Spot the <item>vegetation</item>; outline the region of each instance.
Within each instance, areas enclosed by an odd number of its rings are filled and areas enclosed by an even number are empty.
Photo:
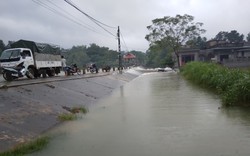
[[[100,67],[107,65],[112,66],[118,66],[118,54],[116,51],[110,50],[106,47],[100,47],[95,44],[91,44],[89,47],[85,46],[74,46],[70,49],[63,53],[61,54],[64,55],[67,61],[67,65],[70,65],[76,63],[78,67],[82,67],[92,62],[96,63],[97,66]]]
[[[191,39],[186,42],[186,47],[196,49],[205,49],[206,47],[207,38],[206,37],[202,37],[198,36],[199,37],[195,37]]]
[[[62,121],[67,121],[76,120],[77,118],[76,114],[67,113],[62,113],[64,114],[60,114],[58,117],[59,120]]]
[[[64,106],[63,105],[63,109],[64,109],[70,112],[71,113],[64,113],[59,115],[58,118],[59,120],[64,121],[68,121],[75,120],[77,119],[77,115],[75,114],[79,113],[86,114],[88,111],[89,110],[85,107],[75,107],[71,108]]]
[[[88,111],[89,110],[85,107],[73,107],[70,111],[74,114],[79,113],[86,114]]]
[[[83,45],[79,46],[74,46],[70,49],[61,49],[61,53],[65,58],[67,61],[67,65],[75,64],[80,68],[87,66],[85,65],[90,63],[94,63],[100,68],[108,65],[109,66],[113,67],[113,66],[117,67],[118,65],[118,52],[110,49],[106,47],[101,47],[95,44],[91,44],[88,46]],[[136,60],[137,64],[142,65],[144,64],[146,54],[142,52],[138,51],[131,51],[135,56],[136,54]],[[5,46],[2,40],[0,40],[0,53],[8,47],[8,46],[9,45]]]
[[[217,34],[214,39],[217,40],[221,40],[226,41],[232,43],[243,42],[244,40],[244,36],[243,34],[239,34],[236,30],[232,30],[231,32],[222,31]]]
[[[246,37],[247,42],[250,42],[250,33],[248,33]]]
[[[221,66],[217,64],[211,63],[194,62],[190,62],[185,65],[181,70],[182,74],[188,79],[193,82],[200,85],[216,91],[222,97],[222,101],[225,106],[242,105],[250,105],[250,72],[237,69],[229,69]]]
[[[0,54],[1,54],[5,47],[5,45],[3,41],[4,40],[0,40]]]
[[[42,149],[47,146],[47,145],[49,142],[49,137],[41,137],[37,139],[26,144],[23,144],[19,145],[13,149],[12,150],[1,153],[0,152],[0,156],[22,156],[33,153]]]
[[[133,50],[129,52],[133,54],[136,56],[136,61],[134,61],[138,64],[137,65],[145,66],[146,62],[146,54],[140,51],[137,51]]]
[[[194,18],[193,16],[185,14],[186,15],[177,15],[174,17],[166,16],[162,18],[159,18],[152,20],[153,25],[147,26],[147,29],[151,32],[145,37],[150,43],[151,57],[152,53],[158,55],[158,59],[159,58],[166,58],[168,55],[165,53],[175,53],[177,59],[178,67],[180,67],[178,59],[179,59],[177,51],[178,52],[182,46],[183,45],[188,41],[196,37],[201,36],[199,35],[205,32],[205,30],[200,28],[203,24],[204,23],[196,22],[198,23],[193,22]],[[159,55],[162,55],[166,57],[161,57]],[[157,57],[153,57],[154,60]]]

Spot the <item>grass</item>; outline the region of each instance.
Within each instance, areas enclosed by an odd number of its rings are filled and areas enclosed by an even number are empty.
[[[40,137],[35,140],[28,143],[22,144],[17,146],[9,151],[8,151],[1,153],[0,152],[0,156],[22,156],[36,152],[40,150],[41,150],[46,147],[49,142],[49,137]]]
[[[250,106],[250,72],[245,70],[233,69],[231,69],[212,63],[194,62],[190,62],[185,65],[181,70],[182,75],[191,81],[199,85],[213,90],[221,96],[223,104],[226,106],[237,105],[245,105]]]
[[[75,120],[77,119],[77,115],[75,114],[79,113],[86,114],[88,111],[89,110],[85,107],[84,106],[80,107],[75,107],[71,108],[63,106],[65,107],[62,107],[71,113],[65,113],[61,114],[58,116],[59,120],[64,121],[68,121]]]
[[[71,112],[75,114],[75,113],[79,113],[86,114],[88,111],[89,110],[85,107],[73,107],[71,110]]]
[[[70,121],[78,119],[76,118],[78,117],[74,114],[68,113],[62,113],[64,114],[59,114],[58,119],[61,121]]]

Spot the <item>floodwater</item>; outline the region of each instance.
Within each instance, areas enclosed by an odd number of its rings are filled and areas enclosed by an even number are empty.
[[[91,108],[89,113],[78,120],[65,123],[54,129],[50,133],[52,136],[51,142],[45,150],[32,154],[32,156],[250,156],[250,110],[237,108],[221,108],[221,102],[218,96],[191,84],[183,79],[178,73],[151,73],[140,76],[117,90],[110,96],[100,102],[97,107]]]

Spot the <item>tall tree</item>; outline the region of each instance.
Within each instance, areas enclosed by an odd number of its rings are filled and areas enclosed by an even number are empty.
[[[0,54],[1,54],[5,47],[5,45],[3,41],[4,40],[0,40]]]
[[[231,43],[235,42],[233,43],[237,42],[235,43],[239,42],[243,42],[244,40],[244,35],[239,33],[235,30],[233,30],[229,32],[223,31],[219,32],[215,37],[215,38],[213,39],[226,41]]]
[[[143,65],[141,66],[145,65],[146,55],[146,54],[140,51],[131,50],[133,51],[129,52],[133,54],[137,57],[135,58],[138,65]]]
[[[246,38],[247,42],[250,42],[250,33],[248,33]]]
[[[244,35],[239,33],[235,30],[233,30],[227,34],[228,41],[231,42],[243,42],[244,38]]]
[[[217,40],[221,40],[226,41],[227,40],[227,36],[228,32],[222,31],[220,31],[215,37],[214,39]]]
[[[162,18],[159,18],[152,20],[152,25],[146,27],[151,32],[144,38],[150,42],[150,46],[151,46],[164,39],[168,41],[169,45],[174,52],[177,58],[178,67],[180,67],[178,52],[182,45],[192,38],[200,36],[201,34],[205,32],[205,30],[201,28],[203,24],[204,23],[197,22],[193,22],[194,18],[193,16],[185,14],[186,15],[177,15],[174,17],[166,16]]]
[[[172,48],[167,46],[169,45],[168,40],[164,39],[163,39],[159,41],[157,41],[153,44],[155,45],[151,45],[146,53],[147,55],[147,61],[146,66],[149,67],[165,67],[167,65],[165,60],[168,55],[169,52],[170,54],[171,49]]]
[[[206,48],[206,44],[207,38],[206,37],[202,37],[198,36],[200,37],[195,37],[192,39],[187,41],[186,44],[188,46],[191,48],[195,48],[202,49]]]

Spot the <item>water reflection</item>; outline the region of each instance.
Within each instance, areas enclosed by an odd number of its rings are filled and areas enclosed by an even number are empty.
[[[181,76],[175,73],[157,73],[144,75],[117,90],[112,96],[105,99],[99,104],[99,107],[91,109],[89,113],[80,120],[67,123],[55,129],[51,134],[56,134],[47,149],[32,155],[39,156],[51,155],[56,156],[81,155],[92,156],[126,156],[130,155],[135,156],[164,156],[168,155],[173,156],[204,156],[239,155],[248,156],[250,152],[249,148],[250,144],[250,134],[249,127],[250,119],[248,111],[243,111],[239,109],[218,109],[220,106],[220,100],[217,96],[210,93],[205,90],[195,87],[181,78]]]

